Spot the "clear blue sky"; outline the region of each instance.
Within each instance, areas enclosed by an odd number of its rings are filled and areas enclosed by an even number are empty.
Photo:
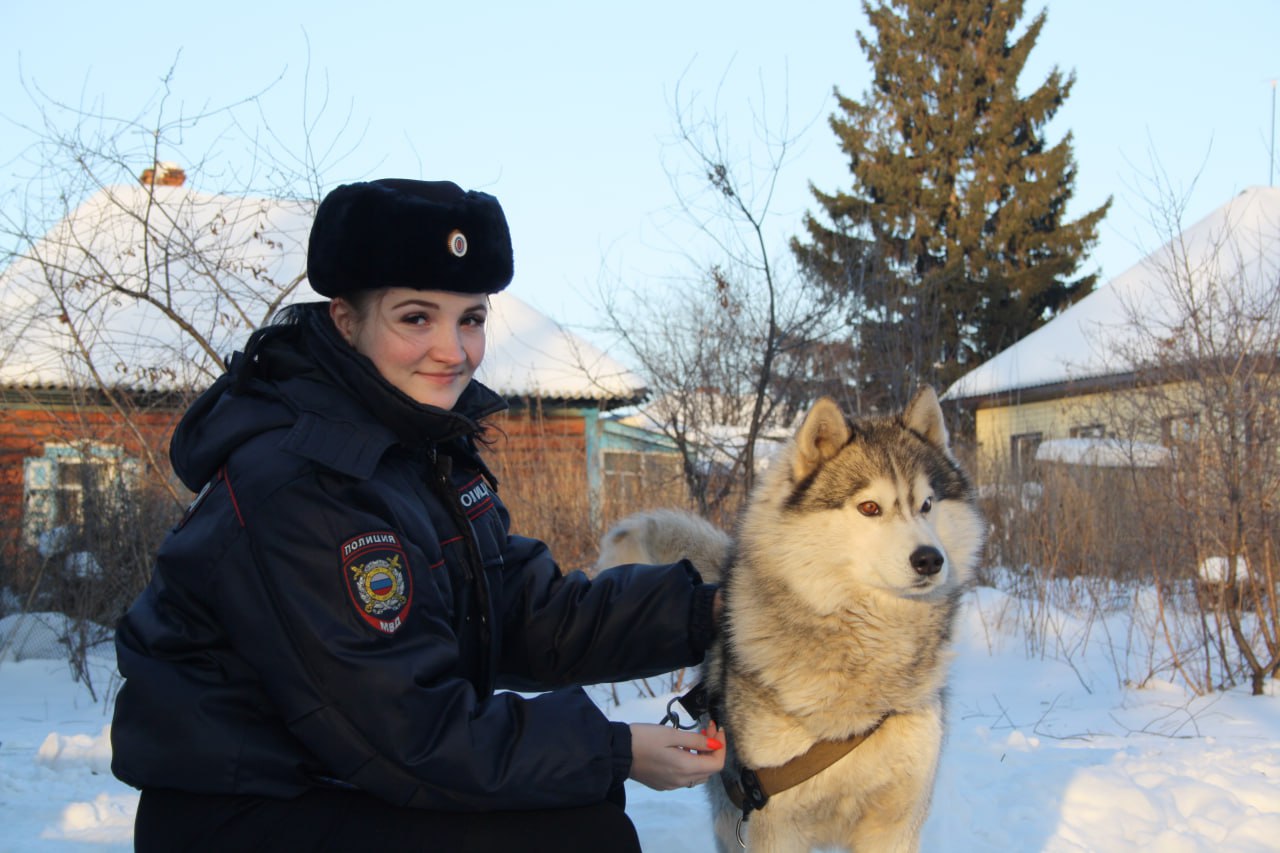
[[[693,272],[685,253],[712,258],[673,217],[667,169],[683,163],[674,147],[672,102],[678,85],[706,110],[717,93],[722,126],[738,144],[751,138],[753,114],[776,126],[788,108],[792,133],[807,127],[781,177],[769,231],[779,253],[810,202],[806,181],[828,190],[848,186],[843,159],[827,126],[833,85],[852,97],[865,92],[870,72],[854,36],[865,24],[859,3],[806,0],[616,4],[597,2],[255,2],[174,3],[2,0],[5,37],[0,72],[0,198],[7,200],[27,168],[13,159],[29,139],[15,124],[35,121],[24,83],[71,103],[99,103],[110,113],[135,116],[154,100],[161,78],[177,58],[170,113],[238,101],[285,75],[264,100],[271,125],[293,145],[301,135],[303,91],[314,100],[327,89],[330,105],[316,137],[327,139],[349,113],[349,140],[362,133],[362,144],[324,174],[329,184],[390,175],[448,179],[497,194],[511,219],[517,257],[516,294],[574,326],[592,324],[591,300],[599,282],[622,280],[636,286]],[[1077,74],[1076,89],[1049,129],[1051,140],[1073,132],[1079,173],[1073,214],[1116,198],[1089,266],[1114,277],[1160,242],[1150,224],[1150,177],[1158,166],[1176,187],[1191,190],[1188,221],[1193,221],[1248,186],[1268,183],[1274,78],[1280,77],[1280,0],[1052,0],[1027,4],[1027,17],[1047,5],[1049,18],[1022,82],[1025,92],[1054,65]],[[191,138],[192,150],[167,152],[179,162],[208,153],[208,140]],[[235,145],[224,144],[218,156],[240,157]],[[209,185],[213,178],[195,174],[195,186]]]

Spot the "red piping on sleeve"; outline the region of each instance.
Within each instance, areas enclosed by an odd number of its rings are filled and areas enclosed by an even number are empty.
[[[227,474],[226,466],[224,465],[220,472],[221,478],[226,482],[227,488],[237,520],[242,528],[246,527],[237,499]]]

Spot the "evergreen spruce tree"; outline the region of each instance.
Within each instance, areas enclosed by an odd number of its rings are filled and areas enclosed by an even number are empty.
[[[852,189],[830,193],[811,188],[830,224],[806,215],[807,242],[792,241],[801,264],[830,295],[841,298],[851,314],[863,405],[900,405],[920,381],[942,386],[1023,337],[1092,289],[1096,275],[1074,276],[1111,201],[1071,222],[1065,218],[1076,175],[1070,133],[1051,146],[1043,130],[1067,97],[1075,80],[1054,68],[1040,86],[1022,98],[1017,81],[1046,19],[1043,10],[1016,39],[1013,32],[1023,13],[1023,0],[862,0],[875,40],[858,33],[859,44],[874,68],[874,82],[861,102],[836,93],[839,108],[830,123],[851,163]]]

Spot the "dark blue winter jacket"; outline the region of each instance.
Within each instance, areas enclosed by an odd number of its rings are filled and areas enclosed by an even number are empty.
[[[258,331],[222,378],[189,410],[172,439],[171,457],[178,476],[199,495],[159,550],[152,581],[118,626],[117,651],[123,677],[112,726],[113,772],[134,787],[289,798],[317,785],[354,786],[396,804],[431,809],[478,810],[573,806],[618,796],[631,764],[628,726],[610,722],[577,685],[649,675],[699,662],[710,640],[712,593],[689,565],[563,575],[542,542],[508,534],[508,516],[474,447],[478,419],[504,407],[501,399],[474,380],[452,412],[417,404],[385,380],[335,333],[322,303],[301,308],[294,322]],[[495,688],[550,692],[527,697]]]

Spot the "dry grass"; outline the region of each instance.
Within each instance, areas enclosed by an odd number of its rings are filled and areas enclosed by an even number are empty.
[[[634,512],[657,507],[691,507],[675,456],[608,451],[604,453],[605,476],[596,501],[589,490],[584,439],[555,420],[534,414],[520,421],[499,422],[484,457],[499,480],[499,495],[510,512],[513,532],[546,541],[563,570],[587,569],[594,563],[603,533],[619,519]]]
[[[998,619],[1023,634],[1030,654],[1049,655],[1069,661],[1089,642],[1106,643],[1120,683],[1142,684],[1154,678],[1180,680],[1201,694],[1257,679],[1258,671],[1275,671],[1277,610],[1276,579],[1272,566],[1278,530],[1263,515],[1243,528],[1256,581],[1209,586],[1197,576],[1197,569],[1223,539],[1213,533],[1225,520],[1203,503],[1203,493],[1192,495],[1179,483],[1180,472],[1163,469],[1120,469],[1079,466],[1040,466],[1033,479],[1014,480],[981,489],[983,509],[991,526],[983,582],[1012,593]]]

